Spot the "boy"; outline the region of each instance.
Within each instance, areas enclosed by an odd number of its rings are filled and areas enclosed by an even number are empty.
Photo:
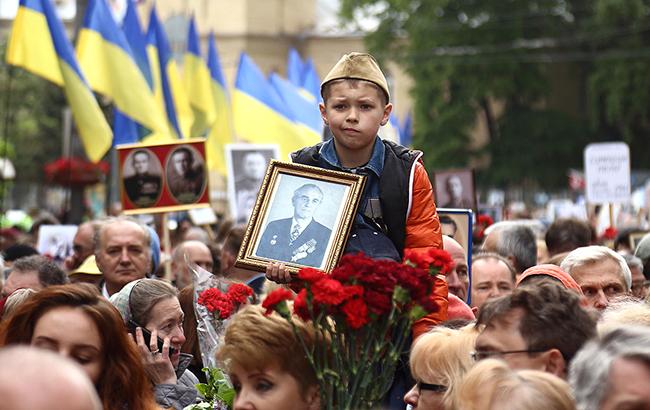
[[[342,57],[326,76],[321,86],[323,101],[320,105],[321,117],[334,136],[331,140],[294,152],[291,157],[294,162],[330,169],[361,174],[367,177],[365,188],[344,253],[360,251],[371,257],[401,261],[405,248],[415,249],[442,248],[441,232],[428,176],[421,162],[422,153],[380,139],[377,135],[379,128],[387,123],[392,109],[387,82],[375,59],[369,54],[353,52]],[[446,318],[447,302],[447,289],[445,281],[439,279],[435,291],[438,297],[440,309],[433,318],[417,322],[413,329],[415,337],[433,325]],[[291,277],[282,264],[272,263],[267,269],[267,278],[282,283],[291,282]]]

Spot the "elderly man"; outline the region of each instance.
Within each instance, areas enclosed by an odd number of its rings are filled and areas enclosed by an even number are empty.
[[[46,287],[54,285],[66,284],[68,280],[66,275],[56,264],[45,257],[40,255],[33,255],[16,260],[2,290],[2,296],[7,297],[17,289],[28,288],[37,291],[41,290]]]
[[[101,410],[102,407],[94,386],[80,367],[71,361],[51,352],[44,350],[21,346],[0,349],[0,410],[27,410],[38,409],[61,410]]]
[[[515,269],[517,276],[530,267],[535,265],[537,261],[537,247],[535,235],[532,229],[524,225],[512,223],[493,229],[486,237],[482,247],[483,251],[497,253],[506,258]]]
[[[631,292],[633,296],[639,299],[643,299],[647,296],[646,281],[645,277],[643,273],[643,263],[640,258],[637,257],[630,254],[622,254],[623,257],[627,264],[629,269],[630,269],[632,282],[631,288]]]
[[[176,246],[172,253],[172,264],[171,268],[175,278],[174,283],[178,289],[182,289],[187,286],[192,284],[192,273],[187,262],[194,263],[212,274],[213,262],[212,255],[209,248],[203,243],[199,241],[186,241]]]
[[[486,302],[480,310],[476,325],[478,329],[482,329],[475,343],[477,360],[488,358],[502,358],[512,369],[529,369],[546,371],[564,379],[568,371],[568,366],[575,354],[587,340],[596,334],[596,321],[580,305],[580,298],[575,294],[553,283],[541,283],[533,287],[516,288],[511,294]]]
[[[445,186],[446,192],[449,198],[447,202],[443,206],[443,208],[452,208],[471,209],[473,206],[472,201],[463,195],[463,187],[462,182],[459,176],[455,175],[451,175],[446,179]]]
[[[105,221],[97,231],[95,243],[95,254],[97,266],[104,276],[104,281],[101,287],[102,294],[107,298],[122,289],[124,285],[134,280],[144,278],[151,269],[151,251],[150,247],[151,237],[147,227],[131,219],[123,217],[118,217]]]
[[[150,168],[150,157],[151,153],[147,150],[143,149],[139,149],[132,154],[132,166],[135,172],[133,175],[124,178],[124,185],[127,196],[136,206],[144,207],[152,205],[156,202],[161,193],[161,176],[153,174]]]
[[[320,267],[331,235],[331,230],[314,219],[314,214],[323,200],[323,191],[315,184],[304,184],[294,191],[292,202],[294,210],[293,217],[269,222],[263,233],[256,253],[260,256],[283,262],[292,262],[314,267]]]
[[[650,409],[650,328],[622,326],[604,334],[599,338],[588,343],[576,356],[571,366],[569,380],[574,392],[578,410]]]
[[[79,225],[76,233],[73,239],[73,254],[64,260],[64,268],[69,272],[79,268],[81,265],[89,256],[94,254],[93,239],[95,235],[95,230],[99,228],[99,223],[93,221],[89,222],[86,222]]]
[[[264,177],[267,164],[268,161],[262,153],[257,151],[252,151],[245,154],[242,159],[241,168],[241,175],[235,181],[235,189],[237,216],[237,223],[246,223],[254,206],[257,195]]]
[[[600,311],[604,310],[614,298],[629,294],[631,289],[631,272],[622,256],[607,247],[601,246],[589,246],[578,248],[568,254],[561,264],[561,269],[570,275],[579,285],[590,306]]]
[[[195,164],[194,157],[191,150],[187,146],[182,146],[174,151],[171,156],[170,166],[167,170],[167,184],[173,196],[181,203],[192,203],[199,199],[204,187],[204,172],[201,164]]]
[[[470,306],[477,312],[487,300],[511,293],[515,286],[515,273],[514,269],[505,258],[495,253],[483,252],[474,256],[472,262],[472,280]]]
[[[448,289],[449,293],[453,294],[465,302],[467,298],[469,283],[469,279],[467,257],[464,249],[459,243],[449,236],[443,235],[443,249],[449,253],[454,262],[454,268],[447,276]]]

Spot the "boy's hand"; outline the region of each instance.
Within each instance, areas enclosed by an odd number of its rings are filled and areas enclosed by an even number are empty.
[[[267,279],[281,284],[290,283],[292,279],[290,272],[286,268],[284,264],[279,262],[271,262],[267,265],[266,272],[266,277]]]

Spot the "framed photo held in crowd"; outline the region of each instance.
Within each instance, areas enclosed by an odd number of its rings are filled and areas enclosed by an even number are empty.
[[[470,209],[477,212],[477,203],[475,186],[474,173],[472,169],[455,169],[453,170],[442,170],[434,172],[433,179],[435,190],[435,201],[437,206],[441,208],[466,209]]]
[[[335,267],[344,248],[363,189],[365,182],[364,176],[303,165],[272,160],[267,170],[247,227],[235,266],[264,272],[269,262],[274,261],[283,262],[289,271],[295,274],[301,267],[311,267],[330,272]]]
[[[443,236],[444,235],[448,235],[457,241],[463,248],[467,256],[468,267],[471,267],[472,247],[473,213],[471,209],[458,209],[438,208],[437,210]]]
[[[123,209],[126,214],[149,213],[177,211],[209,206],[208,178],[206,169],[205,152],[205,139],[197,139],[161,144],[129,144],[117,146],[120,175],[121,200]]]
[[[279,147],[275,144],[242,144],[228,144],[225,148],[225,155],[228,173],[228,196],[231,216],[237,225],[247,223],[254,207],[256,199],[270,161],[279,158]]]

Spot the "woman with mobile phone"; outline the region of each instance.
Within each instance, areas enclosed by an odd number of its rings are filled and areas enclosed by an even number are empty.
[[[95,386],[104,409],[111,410],[135,409],[140,410],[158,409],[151,386],[141,362],[137,348],[129,339],[118,311],[100,295],[96,287],[85,284],[53,286],[40,291],[24,302],[0,328],[0,346],[23,344],[27,344],[56,352],[77,362],[87,374]]]
[[[180,352],[181,348],[186,339],[183,330],[184,315],[179,302],[177,290],[166,282],[154,279],[140,279],[127,284],[121,291],[113,295],[110,300],[117,307],[137,345],[142,364],[154,388],[155,399],[161,406],[181,409],[195,402],[198,395],[195,386],[199,380],[187,369],[192,359],[192,355]]]

